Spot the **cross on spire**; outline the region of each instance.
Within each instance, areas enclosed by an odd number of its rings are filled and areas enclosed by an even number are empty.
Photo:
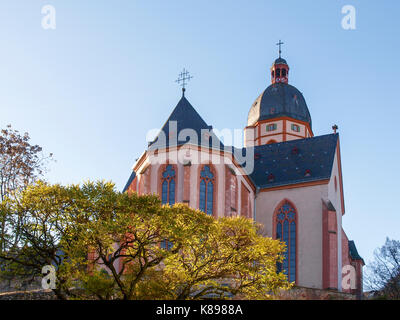
[[[280,39],[279,42],[275,45],[279,46],[279,58],[281,58],[281,52],[282,54],[281,47],[283,44],[284,44]]]
[[[187,82],[191,80],[190,79],[194,78],[192,77],[194,76],[190,76],[189,72],[184,68],[182,72],[180,73],[178,78],[175,82],[182,86],[182,90],[183,94],[184,95],[186,88]]]

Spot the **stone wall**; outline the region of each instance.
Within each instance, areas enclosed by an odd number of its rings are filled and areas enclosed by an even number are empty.
[[[277,296],[279,300],[356,300],[356,296],[348,293],[340,292],[332,290],[327,290],[315,289],[300,287],[296,287],[288,291],[283,292]]]
[[[1,278],[0,279],[0,293],[12,292],[19,291],[27,291],[38,290],[42,289],[41,284],[41,277],[33,278],[10,277],[3,277]]]
[[[0,300],[55,300],[57,299],[53,292],[50,290],[33,290],[31,291],[22,291],[12,292],[0,293]]]

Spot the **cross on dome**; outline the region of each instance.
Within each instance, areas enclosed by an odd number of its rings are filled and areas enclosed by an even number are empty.
[[[284,44],[280,39],[279,42],[275,45],[279,46],[279,58],[281,58],[281,52],[282,54],[281,47],[283,44]]]

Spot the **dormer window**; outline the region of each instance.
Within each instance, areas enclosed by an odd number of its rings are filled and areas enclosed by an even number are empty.
[[[271,182],[269,183],[274,182],[275,178],[275,177],[272,173],[268,175],[268,182]]]
[[[311,170],[307,169],[305,172],[304,176],[306,177],[310,177],[311,175]]]
[[[268,132],[277,130],[277,124],[273,123],[275,124],[270,124],[266,126],[266,131]]]

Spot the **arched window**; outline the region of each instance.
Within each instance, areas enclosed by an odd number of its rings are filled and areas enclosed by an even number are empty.
[[[276,76],[279,77],[280,77],[281,73],[281,69],[277,69],[276,72]]]
[[[296,229],[297,215],[296,211],[292,205],[286,200],[278,209],[276,213],[276,219],[275,223],[276,227],[276,239],[279,239],[286,244],[286,251],[284,254],[284,259],[283,263],[278,263],[278,272],[282,271],[288,276],[288,280],[292,282],[296,281]]]
[[[166,240],[161,241],[160,247],[165,250],[170,251],[173,247],[173,243],[165,239]]]
[[[176,174],[173,166],[171,165],[167,165],[164,172],[162,174],[162,204],[167,204],[171,205],[175,204],[176,182],[175,183]]]
[[[209,215],[213,215],[214,197],[214,190],[215,176],[210,167],[211,166],[205,165],[200,173],[200,190],[199,209]]]

